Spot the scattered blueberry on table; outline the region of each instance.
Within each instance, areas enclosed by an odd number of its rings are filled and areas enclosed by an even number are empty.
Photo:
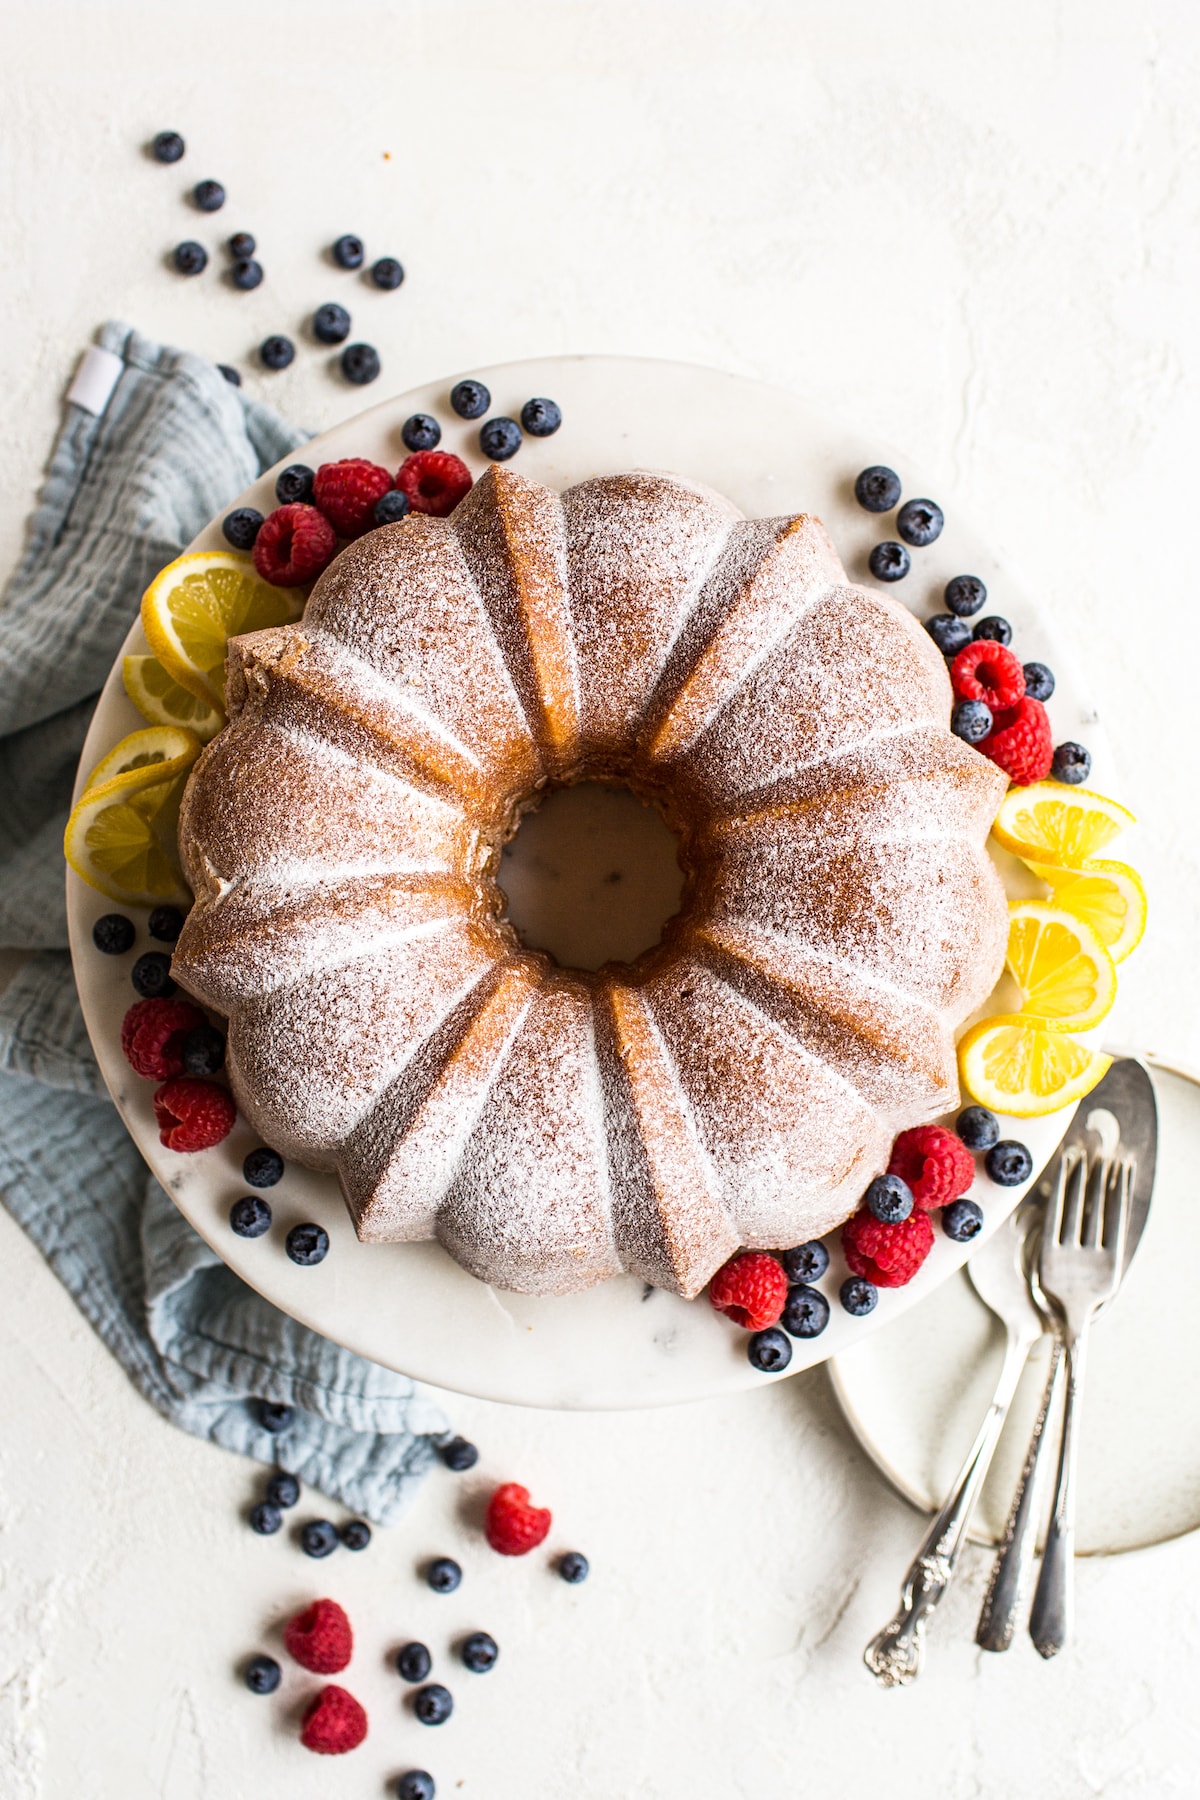
[[[972,638],[977,641],[986,639],[1008,646],[1012,639],[1012,628],[1009,621],[999,616],[989,616],[977,622],[973,629]]]
[[[395,1665],[398,1673],[404,1681],[414,1684],[424,1683],[432,1668],[432,1659],[427,1646],[420,1642],[414,1641],[404,1645],[396,1652]]]
[[[165,164],[173,164],[182,159],[186,148],[184,139],[177,131],[163,130],[156,134],[151,145],[152,156],[159,162]]]
[[[325,1229],[311,1221],[293,1226],[287,1235],[285,1246],[288,1257],[297,1265],[307,1267],[316,1265],[323,1261],[330,1247],[330,1241]]]
[[[961,618],[972,617],[982,610],[987,598],[987,588],[981,579],[973,575],[965,574],[954,577],[946,584],[943,598],[948,611]]]
[[[173,253],[173,263],[177,272],[186,276],[197,276],[207,267],[208,255],[203,246],[193,240],[185,240],[177,245]]]
[[[463,419],[472,420],[483,417],[491,406],[491,394],[485,384],[472,378],[467,378],[456,384],[449,395],[450,404],[454,412]]]
[[[413,1709],[418,1719],[425,1725],[434,1726],[444,1723],[452,1714],[454,1704],[452,1694],[441,1684],[434,1683],[417,1690],[412,1699]]]
[[[259,347],[259,357],[262,364],[266,369],[277,372],[287,368],[295,358],[295,346],[289,338],[281,334],[275,334],[266,338]]]
[[[903,545],[892,541],[885,541],[873,546],[868,559],[868,565],[871,573],[876,579],[886,582],[893,582],[904,578],[910,572],[911,558]]]
[[[317,341],[325,345],[336,345],[345,341],[351,329],[351,317],[347,309],[336,303],[325,303],[317,308],[312,319],[312,332]]]
[[[273,1535],[280,1530],[283,1522],[280,1510],[268,1501],[264,1501],[255,1505],[250,1511],[249,1520],[252,1530],[261,1535]]]
[[[368,1548],[372,1537],[370,1526],[363,1520],[350,1520],[342,1526],[339,1535],[344,1546],[352,1551],[358,1552]]]
[[[337,1549],[339,1544],[339,1537],[335,1526],[329,1520],[312,1520],[306,1522],[300,1529],[298,1536],[301,1547],[305,1554],[315,1559],[323,1559]]]
[[[345,234],[335,241],[331,249],[332,258],[337,266],[345,270],[352,271],[361,267],[365,257],[365,251],[362,240],[352,234]]]
[[[235,1234],[246,1239],[256,1239],[269,1231],[272,1220],[272,1212],[269,1203],[255,1194],[237,1199],[231,1205],[229,1213],[230,1227]]]
[[[587,1579],[590,1571],[589,1561],[582,1553],[575,1551],[568,1551],[559,1556],[556,1563],[556,1570],[562,1580],[571,1585],[578,1585]]]
[[[770,1373],[780,1372],[789,1365],[792,1357],[792,1348],[788,1336],[776,1327],[770,1327],[751,1334],[747,1347],[747,1357],[753,1366],[763,1372]]]
[[[195,184],[192,193],[193,202],[198,210],[208,213],[220,210],[225,204],[226,194],[222,183],[212,179],[204,179]]]
[[[454,1559],[447,1557],[438,1557],[430,1561],[425,1567],[424,1576],[427,1584],[434,1592],[443,1594],[455,1591],[462,1582],[462,1568]]]
[[[843,1282],[839,1290],[839,1300],[844,1310],[852,1316],[859,1317],[870,1313],[876,1306],[878,1299],[878,1291],[872,1282],[860,1277],[852,1277]]]
[[[256,240],[252,234],[247,232],[236,232],[229,238],[227,246],[230,256],[236,261],[243,261],[254,257],[257,246]]]
[[[230,512],[222,521],[222,531],[227,541],[235,549],[241,551],[251,551],[263,523],[263,514],[253,507],[242,507]]]
[[[285,1166],[283,1157],[273,1148],[262,1146],[249,1152],[244,1159],[242,1171],[244,1180],[251,1186],[258,1188],[268,1188],[277,1184],[282,1178]]]
[[[1044,703],[1052,697],[1056,684],[1054,674],[1047,665],[1038,661],[1032,661],[1023,665],[1023,672],[1025,680],[1025,690],[1027,695]]]
[[[430,414],[418,413],[406,419],[401,429],[402,442],[412,452],[432,450],[437,447],[442,435],[440,424]]]
[[[535,397],[526,401],[521,410],[520,423],[525,432],[531,436],[543,438],[552,435],[560,428],[562,421],[561,409],[555,401],[542,397]]]
[[[131,971],[131,982],[136,992],[144,998],[164,998],[176,993],[176,984],[170,974],[170,957],[162,952],[153,951],[145,953],[136,960]]]
[[[246,258],[235,261],[230,272],[230,279],[233,286],[240,291],[252,291],[262,283],[264,276],[262,265],[254,258]]]
[[[913,499],[901,507],[897,515],[896,528],[899,535],[906,543],[916,547],[926,547],[937,539],[944,527],[944,516],[937,504],[927,499]]]
[[[371,269],[371,278],[375,286],[385,291],[394,291],[402,285],[405,273],[402,264],[394,257],[386,256],[376,260]]]
[[[1001,1186],[1016,1186],[1027,1180],[1032,1173],[1032,1157],[1027,1147],[1017,1140],[1000,1140],[989,1149],[985,1158],[985,1168],[992,1181]]]
[[[378,353],[370,344],[356,343],[346,347],[341,356],[340,363],[344,377],[354,385],[366,385],[375,380],[381,372],[381,363]]]
[[[436,1789],[433,1777],[425,1770],[410,1770],[398,1778],[396,1789],[396,1800],[435,1800]]]
[[[266,1497],[269,1502],[282,1510],[289,1509],[297,1504],[300,1497],[300,1484],[296,1476],[287,1471],[279,1470],[272,1475],[266,1484]]]
[[[125,954],[133,945],[136,939],[136,930],[131,920],[126,915],[111,913],[97,918],[92,929],[93,943],[100,952],[107,955]]]
[[[790,1288],[780,1322],[782,1328],[791,1338],[810,1339],[820,1335],[827,1326],[830,1316],[829,1302],[819,1290],[806,1284],[798,1284]]]
[[[993,1147],[999,1140],[999,1124],[995,1114],[988,1109],[978,1105],[969,1105],[960,1112],[956,1121],[956,1130],[963,1143],[973,1151],[986,1151]]]
[[[516,454],[520,447],[522,439],[521,431],[515,420],[501,416],[487,421],[481,428],[479,435],[480,450],[493,461],[506,461]]]
[[[1088,779],[1091,769],[1091,755],[1083,745],[1073,741],[1067,741],[1057,746],[1054,751],[1051,774],[1055,780],[1070,785],[1080,785]]]
[[[951,731],[967,743],[974,745],[981,743],[992,732],[994,721],[990,707],[983,701],[967,700],[956,703],[951,714]]]
[[[438,1455],[445,1466],[455,1472],[466,1472],[478,1462],[479,1452],[475,1445],[461,1436],[456,1436],[438,1446]]]
[[[899,1175],[886,1173],[873,1179],[867,1188],[864,1198],[866,1205],[875,1218],[885,1223],[899,1223],[909,1217],[914,1205],[912,1190]]]
[[[488,1632],[477,1631],[468,1635],[459,1646],[459,1653],[462,1663],[469,1671],[477,1673],[488,1672],[494,1667],[499,1655],[499,1648],[495,1640]]]
[[[259,1695],[268,1695],[276,1691],[280,1684],[282,1673],[280,1664],[273,1658],[265,1654],[258,1654],[249,1659],[244,1668],[243,1675],[244,1684],[253,1693]]]
[[[797,1284],[813,1283],[825,1274],[829,1266],[829,1252],[820,1240],[812,1240],[783,1251],[781,1258],[783,1269],[790,1283]]]
[[[978,1234],[983,1224],[983,1211],[976,1202],[960,1197],[943,1208],[941,1216],[942,1228],[947,1236],[957,1242],[969,1242]]]
[[[898,504],[902,490],[902,484],[896,472],[885,465],[873,465],[862,470],[856,479],[854,487],[855,495],[859,505],[871,513],[880,514],[890,511]]]
[[[300,504],[312,504],[314,491],[315,471],[309,466],[298,463],[290,465],[281,471],[275,482],[275,495],[281,505]]]
[[[264,1400],[257,1400],[254,1404],[259,1424],[267,1431],[276,1435],[288,1429],[292,1423],[294,1414],[291,1405]]]
[[[218,362],[217,367],[219,372],[227,382],[236,387],[240,387],[242,383],[241,373],[231,365]]]

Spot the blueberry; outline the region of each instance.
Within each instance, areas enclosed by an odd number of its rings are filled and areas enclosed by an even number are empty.
[[[407,496],[400,490],[394,489],[381,496],[374,506],[373,513],[374,524],[380,526],[398,522],[409,513],[409,502]]]
[[[924,621],[924,627],[945,658],[952,658],[971,641],[971,630],[964,621],[949,614],[937,614]]]
[[[381,363],[377,351],[367,343],[356,343],[346,347],[340,359],[342,371],[345,378],[354,385],[366,385],[375,380],[381,372]]]
[[[313,500],[315,473],[311,467],[299,463],[286,467],[275,480],[275,495],[281,505],[296,504],[312,504]]]
[[[812,1240],[784,1251],[781,1258],[785,1273],[790,1283],[810,1283],[819,1279],[829,1267],[829,1252],[820,1240]]]
[[[908,551],[900,544],[886,540],[874,546],[869,555],[868,564],[871,574],[880,581],[893,582],[904,578],[910,570],[911,560]]]
[[[125,954],[133,945],[136,937],[136,930],[131,920],[125,915],[113,913],[100,916],[93,925],[92,936],[95,947],[105,955]]]
[[[826,1298],[819,1290],[807,1285],[799,1285],[790,1289],[780,1323],[789,1336],[804,1339],[816,1337],[824,1331],[830,1316],[830,1307]]]
[[[263,1400],[257,1400],[254,1404],[257,1418],[261,1427],[273,1435],[277,1435],[289,1429],[293,1421],[294,1413],[291,1405]]]
[[[253,235],[247,232],[239,232],[232,235],[228,241],[228,252],[235,261],[247,260],[253,257],[257,248],[256,241]]]
[[[301,1528],[299,1534],[300,1546],[306,1555],[316,1559],[322,1559],[328,1556],[338,1547],[339,1539],[335,1526],[328,1520],[319,1519],[306,1522]]]
[[[900,498],[902,486],[899,476],[890,468],[885,465],[873,465],[862,470],[856,479],[854,489],[856,499],[861,507],[872,513],[884,513],[896,506]]]
[[[351,234],[346,234],[338,238],[333,244],[331,253],[336,266],[346,270],[355,270],[362,266],[365,255],[365,250],[361,239]]]
[[[225,190],[219,182],[207,178],[197,183],[193,189],[192,198],[196,207],[203,212],[215,212],[223,207],[226,197]]]
[[[491,393],[483,383],[472,377],[458,382],[449,394],[450,404],[454,412],[463,419],[472,420],[483,417],[491,406]]]
[[[857,1277],[851,1277],[842,1283],[839,1293],[839,1300],[845,1311],[854,1317],[865,1316],[875,1308],[878,1298],[878,1290],[870,1281]]]
[[[240,291],[251,291],[261,284],[264,274],[261,264],[253,258],[246,258],[235,261],[230,272],[230,279],[234,287]]]
[[[154,159],[164,164],[172,164],[181,160],[185,153],[185,141],[179,133],[171,130],[159,131],[152,141],[151,149]]]
[[[413,1697],[413,1709],[418,1719],[424,1724],[432,1726],[443,1724],[450,1716],[453,1710],[453,1697],[442,1684],[431,1684],[418,1690]]]
[[[185,240],[177,245],[173,253],[173,263],[177,272],[186,276],[194,276],[200,274],[206,268],[208,260],[207,252],[201,244],[191,240]]]
[[[370,1527],[364,1520],[350,1520],[341,1527],[340,1535],[342,1543],[349,1549],[356,1552],[361,1551],[369,1546],[372,1535]]]
[[[131,971],[131,981],[136,993],[145,998],[167,998],[176,991],[176,984],[170,974],[170,958],[165,952],[146,952],[136,960]]]
[[[1004,645],[1010,644],[1012,637],[1012,627],[1006,619],[998,616],[989,616],[977,622],[971,635],[975,641],[985,640],[994,641]]]
[[[314,1266],[323,1261],[329,1250],[329,1238],[327,1232],[316,1223],[306,1222],[295,1226],[288,1232],[285,1244],[287,1254],[292,1261],[301,1266]]]
[[[551,436],[560,428],[562,421],[561,409],[554,401],[543,397],[536,397],[528,400],[522,408],[520,418],[521,425],[527,434],[541,438]]]
[[[243,1162],[243,1177],[248,1184],[256,1188],[268,1188],[277,1184],[284,1173],[284,1161],[281,1155],[273,1149],[263,1146],[249,1152]]]
[[[948,611],[961,618],[972,617],[982,609],[987,597],[987,588],[981,579],[973,575],[957,575],[947,583],[944,590],[944,600]]]
[[[263,1236],[269,1229],[272,1221],[272,1211],[268,1202],[257,1196],[246,1196],[232,1202],[229,1213],[229,1224],[234,1233],[242,1238],[253,1239]]]
[[[423,1682],[431,1672],[432,1660],[428,1648],[422,1643],[414,1641],[404,1645],[396,1654],[395,1663],[397,1671],[404,1681],[415,1684]]]
[[[1033,1165],[1032,1157],[1027,1147],[1017,1140],[1000,1140],[989,1149],[985,1158],[985,1166],[990,1179],[1000,1186],[1016,1186],[1026,1181],[1032,1173]]]
[[[784,1332],[774,1326],[755,1333],[750,1337],[747,1347],[747,1356],[752,1366],[763,1372],[772,1373],[779,1372],[788,1366],[792,1357],[791,1343]]]
[[[253,547],[263,522],[263,516],[257,509],[246,507],[235,509],[222,520],[222,531],[230,545],[237,550],[248,551]]]
[[[1054,748],[1051,776],[1058,781],[1070,785],[1077,785],[1087,781],[1091,771],[1091,755],[1085,747],[1075,741],[1067,741]]]
[[[379,288],[386,291],[394,291],[403,283],[405,272],[400,262],[395,257],[382,257],[373,264],[370,272],[373,283]]]
[[[900,510],[897,516],[896,527],[899,535],[906,543],[918,547],[925,547],[935,541],[943,529],[944,517],[940,508],[929,499],[914,499],[907,502]]]
[[[991,710],[985,702],[974,700],[959,701],[954,707],[951,716],[951,731],[972,746],[981,743],[992,731],[994,722]]]
[[[571,1585],[576,1585],[587,1579],[590,1569],[589,1561],[581,1552],[569,1551],[559,1557],[556,1566],[561,1579]]]
[[[460,1436],[456,1436],[438,1447],[439,1457],[447,1468],[455,1472],[466,1472],[478,1462],[479,1454],[477,1446]]]
[[[273,371],[279,371],[289,366],[295,358],[295,347],[291,340],[282,334],[275,334],[265,339],[259,349],[259,357],[264,367]]]
[[[427,1585],[436,1593],[448,1593],[457,1589],[462,1579],[462,1569],[456,1561],[447,1557],[439,1557],[430,1561],[424,1572]]]
[[[942,1209],[941,1217],[942,1227],[947,1236],[956,1242],[969,1242],[977,1235],[983,1225],[983,1213],[978,1204],[968,1199],[957,1199]]]
[[[506,461],[516,454],[520,447],[522,439],[521,430],[512,418],[500,416],[487,421],[481,428],[479,435],[480,450],[493,461]]]
[[[235,367],[218,362],[217,368],[225,380],[233,386],[238,387],[242,386],[242,378],[240,373]]]
[[[441,427],[431,415],[418,413],[409,417],[404,423],[401,430],[401,437],[406,447],[413,452],[433,450],[441,440]]]
[[[491,1671],[498,1658],[499,1650],[495,1640],[487,1632],[477,1631],[467,1636],[459,1646],[460,1659],[469,1671],[479,1673]]]
[[[297,1504],[300,1497],[300,1484],[296,1476],[286,1471],[277,1471],[269,1480],[266,1487],[266,1497],[270,1503],[281,1509],[289,1509]]]
[[[955,1127],[957,1134],[968,1149],[978,1152],[988,1150],[997,1143],[999,1136],[999,1125],[995,1114],[982,1106],[972,1105],[962,1110],[957,1118]]]
[[[225,1064],[226,1042],[223,1034],[211,1025],[205,1024],[194,1028],[185,1035],[181,1048],[181,1056],[184,1073],[193,1076],[202,1077],[214,1075]]]
[[[325,303],[315,310],[312,321],[313,336],[322,344],[334,345],[344,342],[351,330],[351,316],[344,307],[336,303]]]
[[[1025,680],[1025,690],[1027,695],[1044,703],[1053,695],[1056,685],[1054,674],[1048,666],[1043,663],[1034,661],[1023,665],[1023,672]]]
[[[264,1501],[254,1506],[250,1511],[249,1520],[252,1530],[261,1535],[273,1535],[279,1531],[282,1525],[282,1515],[275,1505]]]
[[[246,1686],[251,1692],[260,1695],[265,1695],[275,1692],[280,1684],[282,1671],[279,1663],[273,1658],[263,1653],[248,1659],[243,1672],[243,1679]]]
[[[436,1789],[433,1777],[425,1770],[410,1770],[398,1778],[396,1790],[397,1800],[435,1800]]]
[[[886,1173],[872,1180],[867,1189],[864,1198],[866,1205],[875,1218],[884,1223],[900,1223],[909,1217],[912,1212],[914,1203],[912,1192],[907,1183],[898,1175]]]

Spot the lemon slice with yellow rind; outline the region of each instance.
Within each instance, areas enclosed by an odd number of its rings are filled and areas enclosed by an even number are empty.
[[[1121,831],[1135,822],[1134,815],[1117,802],[1092,791],[1049,781],[1010,789],[1002,801],[993,824],[993,835],[1006,849],[1027,862],[1077,870],[1102,853]]]
[[[141,604],[141,619],[146,638],[159,663],[180,685],[213,707],[224,709],[224,668],[228,638],[298,619],[306,597],[303,590],[278,588],[260,579],[249,556],[219,550],[185,555],[166,567],[146,591]]]
[[[208,701],[203,700],[179,683],[153,655],[128,655],[123,658],[122,673],[125,689],[131,701],[151,724],[182,726],[192,731],[204,742],[209,741],[225,724],[225,715]]]
[[[1030,863],[1031,870],[1051,887],[1053,904],[1066,910],[1090,925],[1116,964],[1127,958],[1140,942],[1146,926],[1147,904],[1145,889],[1137,872],[1127,864],[1115,861],[1093,861],[1083,870],[1075,871]]]
[[[979,1023],[964,1036],[959,1045],[959,1069],[962,1086],[974,1101],[994,1111],[1022,1118],[1044,1116],[1078,1101],[1097,1085],[1111,1065],[1112,1057],[1088,1048],[1064,1032],[1052,1030],[1017,1014],[1001,1014]]]
[[[181,875],[176,851],[179,804],[186,778],[202,747],[196,735],[171,726],[132,734],[100,763],[94,775],[107,773],[109,778],[90,781],[69,817],[64,838],[65,856],[77,875],[110,898],[127,905],[191,904],[191,895]],[[144,740],[157,737],[174,739],[175,755],[148,754]]]
[[[1052,1030],[1084,1031],[1098,1024],[1111,1009],[1117,990],[1117,977],[1112,958],[1091,925],[1061,907],[1041,902],[1011,903],[1007,965],[1023,996],[1022,1014],[1034,1016]]]

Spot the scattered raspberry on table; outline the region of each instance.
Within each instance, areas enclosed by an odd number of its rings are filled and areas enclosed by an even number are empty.
[[[329,1674],[341,1672],[350,1662],[353,1650],[353,1633],[347,1614],[335,1600],[325,1598],[317,1600],[288,1622],[283,1633],[284,1644],[291,1656],[304,1668],[314,1673]]]
[[[304,1712],[300,1739],[306,1748],[320,1754],[341,1754],[351,1751],[363,1742],[368,1733],[368,1720],[364,1707],[347,1691],[334,1683],[324,1687]]]
[[[496,1489],[488,1504],[485,1521],[485,1535],[490,1546],[500,1554],[510,1556],[524,1555],[542,1543],[548,1534],[552,1521],[551,1511],[530,1504],[529,1490],[521,1484],[504,1483]]]

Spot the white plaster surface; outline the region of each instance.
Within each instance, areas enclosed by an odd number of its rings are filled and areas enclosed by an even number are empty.
[[[1013,0],[1003,9],[940,0],[761,3],[594,0],[183,6],[43,0],[0,23],[0,213],[6,293],[0,566],[11,564],[78,347],[108,315],[227,360],[349,290],[358,331],[381,348],[386,377],[367,397],[329,378],[315,350],[260,389],[317,427],[447,369],[577,349],[695,359],[764,378],[909,448],[911,478],[964,508],[1071,641],[1115,747],[1155,907],[1152,933],[1122,987],[1125,1036],[1200,1065],[1194,719],[1193,604],[1200,13],[1180,0]],[[250,1467],[166,1427],[137,1399],[16,1228],[0,1214],[0,1791],[5,1799],[238,1800],[382,1794],[385,1775],[424,1761],[447,1796],[780,1800],[805,1795],[1071,1800],[1200,1795],[1193,1677],[1200,1645],[1200,1539],[1084,1566],[1076,1648],[1044,1667],[1027,1644],[989,1660],[969,1644],[986,1564],[972,1551],[916,1690],[876,1694],[859,1664],[861,1645],[889,1612],[920,1527],[849,1442],[820,1372],[746,1396],[645,1415],[549,1415],[454,1401],[456,1421],[485,1448],[479,1480],[434,1476],[409,1517],[361,1557],[310,1565],[283,1541],[254,1539],[237,1516],[255,1487]],[[369,1744],[343,1763],[315,1764],[288,1733],[289,1704],[246,1696],[230,1669],[296,1601],[324,1591],[346,1600],[362,1644],[346,1680],[372,1712]],[[485,1477],[522,1479],[556,1510],[555,1542],[592,1555],[593,1581],[572,1591],[529,1562],[493,1559],[458,1512]],[[480,1624],[505,1647],[494,1675],[452,1679],[460,1708],[439,1732],[408,1721],[381,1652],[411,1632],[442,1656],[450,1633]],[[255,230],[269,279],[250,297],[167,275],[161,257],[183,235],[217,243],[216,228]],[[400,294],[376,295],[319,263],[315,249],[348,229],[409,266]],[[436,1600],[413,1579],[419,1556],[460,1551],[468,1579],[452,1600]],[[184,184],[212,173],[232,197],[215,222],[178,204]],[[135,147],[165,124],[189,138],[186,164],[163,171]]]

